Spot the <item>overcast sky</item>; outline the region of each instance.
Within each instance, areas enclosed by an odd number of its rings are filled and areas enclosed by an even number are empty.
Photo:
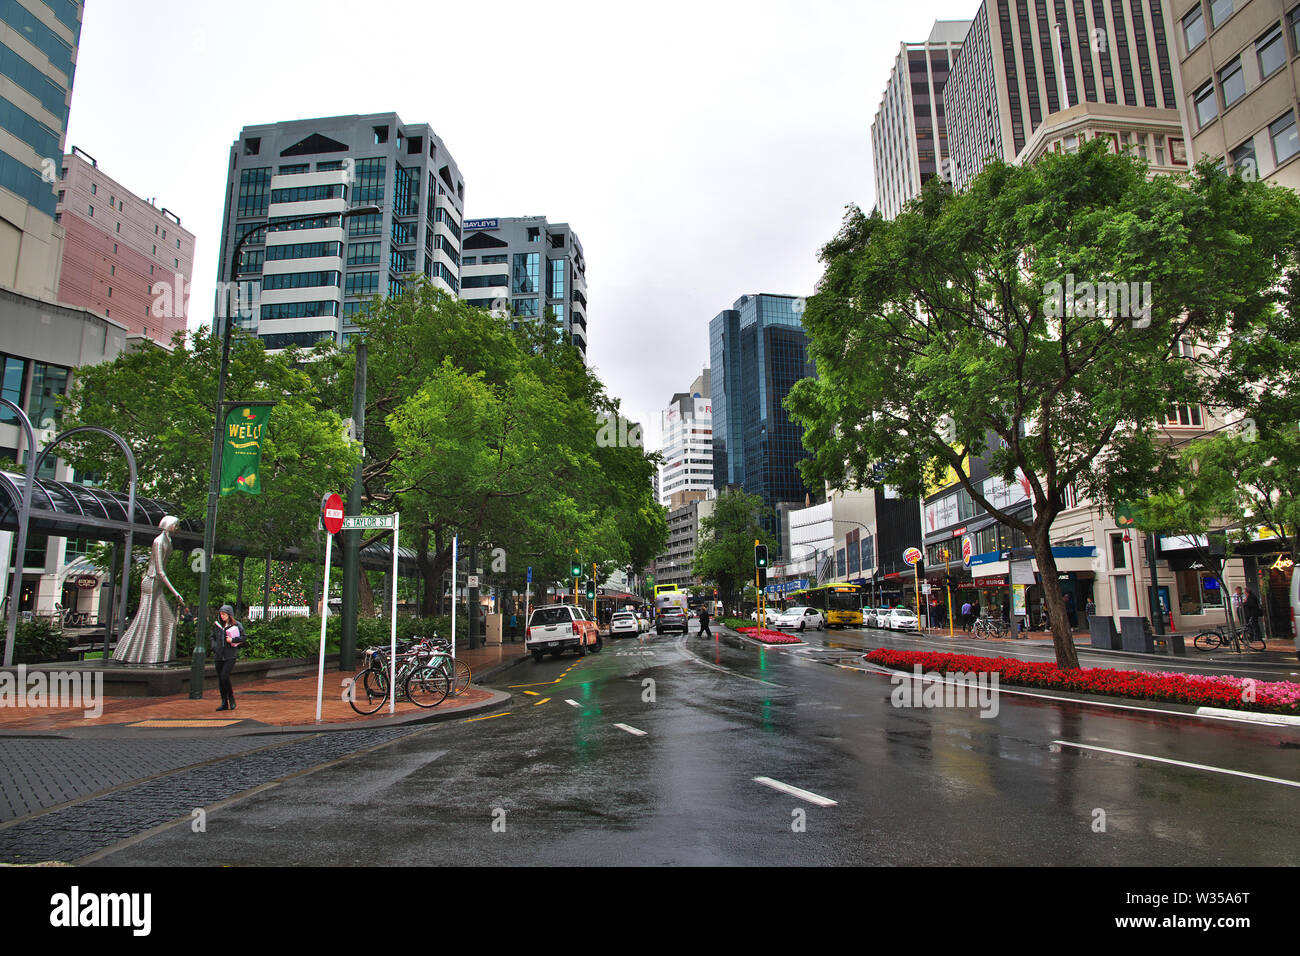
[[[396,111],[405,123],[428,123],[443,138],[465,177],[467,218],[542,215],[575,228],[587,254],[589,361],[632,419],[645,423],[647,447],[658,447],[658,412],[709,363],[707,322],[744,293],[809,294],[820,273],[816,252],[836,231],[847,203],[870,209],[874,201],[869,130],[901,42],[925,40],[935,19],[968,19],[978,10],[974,0],[745,2],[667,0],[651,5],[566,0],[425,2],[300,0],[87,0],[66,144],[82,147],[121,185],[176,212],[197,238],[192,314],[206,318],[214,283],[229,148],[244,125],[316,117]]]

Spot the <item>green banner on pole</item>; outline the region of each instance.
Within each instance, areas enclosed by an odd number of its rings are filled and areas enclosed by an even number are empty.
[[[249,494],[261,494],[260,467],[261,447],[266,435],[266,429],[271,407],[267,406],[236,406],[226,416],[220,493],[222,497],[237,491]]]

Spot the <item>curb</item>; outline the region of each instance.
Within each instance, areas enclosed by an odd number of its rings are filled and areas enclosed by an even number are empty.
[[[223,728],[134,728],[123,724],[26,732],[16,731],[0,733],[0,738],[95,739],[100,738],[185,739],[220,737],[255,737],[342,732],[370,729],[384,729],[449,721],[499,708],[512,700],[514,695],[504,691],[482,688],[490,695],[488,699],[468,706],[439,712],[436,707],[424,712],[381,718],[317,724],[236,726]]]
[[[1150,701],[1134,698],[1082,694],[1066,690],[1047,692],[1042,689],[999,683],[998,692],[1039,699],[1073,702],[1086,705],[1211,719],[1228,720],[1273,726],[1300,726],[1300,717],[1288,715],[1208,707],[1161,701]],[[903,671],[864,660],[865,668],[847,668],[864,673],[875,673],[884,676],[898,676],[913,680],[916,676],[913,671]],[[948,683],[947,674],[940,674],[941,682]]]

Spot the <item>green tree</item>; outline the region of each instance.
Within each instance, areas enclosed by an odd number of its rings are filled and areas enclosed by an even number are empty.
[[[180,518],[205,520],[220,342],[205,329],[187,336],[177,335],[170,350],[147,341],[109,363],[78,369],[63,428],[92,424],[117,431],[134,450],[139,467],[137,495],[170,501]],[[262,490],[260,495],[235,494],[220,501],[217,540],[243,543],[253,554],[279,553],[311,541],[316,528],[320,496],[345,485],[358,452],[343,436],[342,419],[323,405],[309,370],[313,362],[298,363],[322,353],[267,353],[258,338],[238,333],[232,342],[226,393],[232,401],[275,401],[262,451]],[[81,472],[98,474],[109,489],[125,490],[128,479],[127,463],[116,444],[93,435],[60,451]],[[190,562],[179,547],[169,567],[176,566],[178,589],[190,573]],[[181,591],[191,601],[198,591]]]
[[[364,479],[366,509],[381,512],[401,511],[426,583],[423,613],[432,613],[441,595],[443,575],[450,569],[453,536],[460,536],[461,550],[501,548],[506,564],[501,580],[521,584],[525,567],[534,567],[534,582],[568,581],[569,561],[577,549],[585,568],[597,563],[604,575],[654,553],[666,539],[666,522],[653,503],[650,476],[656,462],[636,448],[601,444],[602,417],[618,407],[573,347],[558,342],[531,323],[514,324],[421,283],[405,294],[377,302],[358,320],[369,346]],[[333,387],[338,404],[350,390],[354,357],[343,353],[321,368],[322,387]]]
[[[886,483],[918,496],[949,467],[979,506],[1028,537],[1041,574],[1059,666],[1078,667],[1051,550],[1051,525],[1066,506],[1067,488],[1105,498],[1114,461],[1153,461],[1151,435],[1171,405],[1200,402],[1208,385],[1196,364],[1177,361],[1180,341],[1217,341],[1233,324],[1267,320],[1300,238],[1300,200],[1289,191],[1216,173],[1208,163],[1188,177],[1147,176],[1146,166],[1132,157],[1109,155],[1102,141],[1092,141],[1078,153],[1050,155],[1032,166],[989,165],[961,195],[937,179],[893,222],[850,210],[840,233],[821,253],[827,270],[804,315],[819,378],[797,383],[787,402],[814,457],[800,465],[806,482],[869,487]],[[969,474],[966,454],[985,458],[994,476],[1027,482],[1033,512],[1029,521],[991,502]]]
[[[701,520],[699,538],[693,564],[694,575],[717,588],[726,608],[739,610],[741,590],[755,577],[754,547],[756,539],[774,550],[774,539],[761,527],[760,520],[769,512],[758,495],[749,495],[738,489],[729,489],[719,494],[715,501],[713,511]]]

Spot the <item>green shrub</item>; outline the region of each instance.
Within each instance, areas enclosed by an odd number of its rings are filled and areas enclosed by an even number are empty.
[[[43,618],[35,618],[30,621],[19,620],[15,636],[15,659],[20,657],[28,662],[68,660],[67,642],[61,628],[50,620]]]

